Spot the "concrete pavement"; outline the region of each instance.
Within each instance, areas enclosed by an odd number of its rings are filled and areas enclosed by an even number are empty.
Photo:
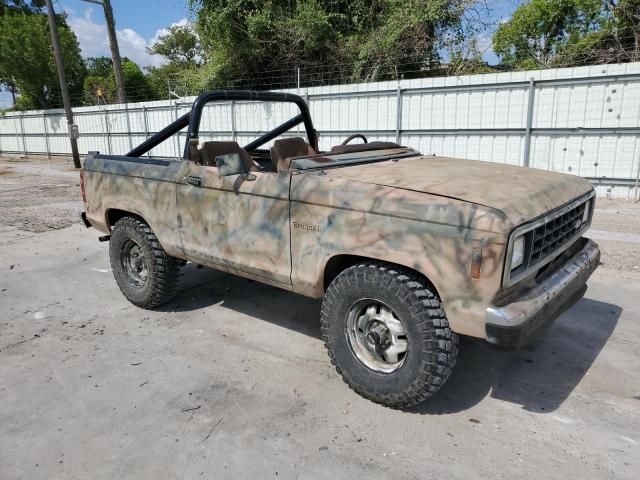
[[[331,366],[319,336],[319,302],[233,276],[187,264],[177,300],[154,312],[130,306],[118,290],[109,268],[106,244],[97,243],[96,233],[78,225],[42,234],[0,226],[0,479],[206,478],[217,479],[262,478],[346,479],[365,476],[370,479],[445,478],[637,478],[640,463],[640,274],[601,268],[593,276],[586,297],[558,320],[539,344],[518,352],[497,351],[475,342],[464,342],[454,376],[432,401],[410,411],[394,411],[366,401],[348,389]]]

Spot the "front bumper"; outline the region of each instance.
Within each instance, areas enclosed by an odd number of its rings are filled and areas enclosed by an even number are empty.
[[[523,345],[545,326],[549,324],[580,299],[585,293],[587,280],[598,266],[600,258],[600,251],[598,245],[587,238],[578,240],[583,243],[582,248],[572,256],[554,272],[535,286],[511,299],[507,304],[499,306],[490,305],[486,310],[486,339],[489,343],[500,346],[517,348]]]

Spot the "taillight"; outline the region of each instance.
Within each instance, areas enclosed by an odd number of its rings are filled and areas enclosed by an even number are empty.
[[[85,205],[87,202],[86,198],[85,183],[84,170],[80,170],[80,184],[82,200]]]

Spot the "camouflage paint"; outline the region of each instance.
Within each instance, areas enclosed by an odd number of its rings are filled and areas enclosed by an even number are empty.
[[[351,180],[388,186],[449,197],[492,207],[505,213],[511,224],[515,226],[539,216],[592,190],[591,184],[583,178],[544,170],[480,161],[431,156],[421,156],[398,161],[356,166],[326,171],[329,175]]]
[[[217,167],[199,165],[189,161],[183,161],[178,177],[177,194],[178,223],[182,239],[182,245],[185,255],[214,266],[223,266],[248,273],[280,284],[291,285],[290,229],[289,220],[289,187],[290,177],[289,173],[251,172],[255,179],[242,181],[235,194],[234,185],[240,175],[220,176]],[[188,185],[183,179],[188,176],[196,176],[202,178],[202,187]]]
[[[485,338],[485,310],[500,290],[508,234],[516,227],[593,189],[586,180],[571,176],[486,162],[424,156],[400,160],[293,174],[291,190],[291,221],[317,226],[319,230],[292,229],[292,279],[294,290],[305,295],[320,296],[324,290],[324,267],[333,256],[343,254],[360,256],[392,262],[419,271],[433,283],[441,297],[452,329],[458,333]],[[472,279],[470,273],[473,248],[480,248],[482,253],[480,278]]]
[[[255,180],[241,182],[236,195],[233,187],[239,175],[221,177],[216,167],[205,167],[186,160],[167,163],[163,166],[90,157],[85,162],[88,219],[102,230],[106,230],[106,211],[115,207],[138,214],[147,221],[168,253],[313,297],[323,296],[325,265],[335,255],[354,255],[396,263],[419,271],[433,283],[442,298],[452,329],[458,333],[485,338],[485,309],[501,290],[501,280],[508,235],[515,227],[592,190],[591,184],[578,177],[493,163],[424,156],[348,167],[286,172],[255,172]],[[482,249],[481,277],[473,280],[470,275],[473,248]],[[191,186],[184,180],[188,175],[202,178],[202,187]]]
[[[152,159],[146,161],[142,159],[121,157],[97,156],[91,154],[85,159],[84,166],[85,187],[88,201],[85,206],[87,217],[94,227],[100,231],[108,233],[110,229],[107,220],[109,210],[117,209],[136,214],[143,218],[157,235],[163,247],[170,255],[182,258],[181,242],[177,223],[178,219],[176,207],[176,180],[181,161],[160,161]]]
[[[292,229],[292,278],[295,291],[309,296],[321,296],[324,291],[324,269],[328,261],[335,255],[355,255],[392,262],[419,271],[432,281],[442,298],[453,329],[462,333],[483,336],[484,323],[481,318],[487,305],[500,286],[506,238],[501,232],[506,221],[500,212],[482,206],[472,205],[456,200],[393,188],[309,173],[292,177],[291,208],[292,221],[319,226],[317,231]],[[484,249],[480,280],[470,278],[471,254],[475,246]]]

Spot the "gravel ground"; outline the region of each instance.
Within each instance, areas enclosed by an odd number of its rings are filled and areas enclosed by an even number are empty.
[[[640,274],[637,270],[640,205],[600,200],[592,232],[604,248],[604,263],[591,278],[586,296],[553,324],[542,340],[519,351],[500,351],[478,342],[463,342],[458,364],[450,380],[433,400],[409,411],[395,411],[367,402],[346,387],[330,364],[319,335],[319,302],[248,280],[187,264],[176,300],[151,312],[131,306],[119,291],[110,273],[107,244],[97,242],[96,233],[79,224],[77,175],[66,162],[9,161],[0,161],[0,294],[0,479],[15,479],[204,478],[217,479],[453,479],[637,479],[640,466]]]
[[[596,208],[592,225],[588,235],[599,243],[602,251],[602,267],[619,271],[640,272],[640,203],[620,200],[609,200],[600,197],[596,203]]]
[[[50,162],[39,160],[9,159],[2,158],[0,162],[0,210],[3,214],[0,218],[0,225],[15,227],[23,231],[38,233],[68,227],[80,221],[79,214],[82,210],[78,172],[71,164],[64,160],[54,160]]]

